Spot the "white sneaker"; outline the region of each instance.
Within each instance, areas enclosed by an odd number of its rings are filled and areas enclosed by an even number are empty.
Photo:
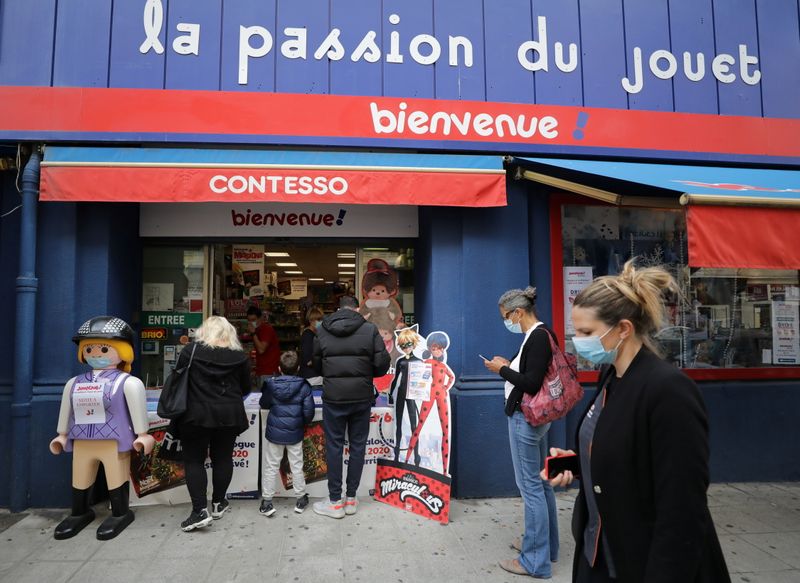
[[[320,515],[326,516],[337,519],[342,519],[345,515],[345,508],[343,500],[331,501],[328,498],[315,502],[312,507],[314,512]]]
[[[344,509],[346,515],[356,515],[358,506],[358,501],[357,497],[346,497],[344,503]]]
[[[210,513],[213,519],[216,520],[220,519],[227,512],[231,510],[229,501],[226,499],[221,502],[216,502],[212,503],[212,509]]]

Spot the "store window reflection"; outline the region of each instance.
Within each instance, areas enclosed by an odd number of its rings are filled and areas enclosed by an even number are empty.
[[[666,267],[678,281],[683,297],[667,298],[668,326],[658,335],[665,357],[677,366],[684,368],[732,368],[800,365],[800,284],[797,271],[695,268],[689,266],[684,215],[682,210],[631,208],[583,205],[563,205],[562,213],[565,325],[567,349],[574,352],[570,339],[574,334],[570,317],[571,300],[596,276],[617,274],[626,260],[636,256],[640,265],[661,265]],[[584,370],[592,370],[592,364],[582,360],[579,366]]]

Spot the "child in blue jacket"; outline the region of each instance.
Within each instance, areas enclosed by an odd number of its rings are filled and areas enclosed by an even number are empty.
[[[279,467],[285,447],[287,453],[292,475],[293,488],[296,496],[295,512],[302,513],[308,504],[308,496],[305,491],[305,480],[303,470],[303,447],[304,427],[312,421],[314,416],[314,403],[311,387],[306,379],[296,376],[299,366],[299,358],[295,351],[287,351],[280,355],[280,376],[269,378],[265,381],[261,398],[259,404],[262,409],[268,409],[265,437],[267,441],[264,448],[262,468],[262,499],[259,511],[262,515],[269,517],[276,513],[272,500],[275,490]]]

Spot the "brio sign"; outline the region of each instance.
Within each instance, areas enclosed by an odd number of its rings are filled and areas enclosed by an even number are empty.
[[[142,340],[163,340],[167,338],[167,330],[164,328],[147,328],[142,330],[140,336]]]

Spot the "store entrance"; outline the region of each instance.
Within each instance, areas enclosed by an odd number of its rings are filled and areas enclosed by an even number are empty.
[[[142,339],[142,372],[149,388],[159,387],[173,367],[182,348],[192,340],[196,329],[207,316],[216,315],[225,317],[236,327],[243,347],[253,361],[253,388],[259,388],[253,327],[247,318],[248,310],[258,309],[262,315],[257,324],[268,323],[275,331],[280,350],[302,350],[301,336],[308,325],[308,312],[315,308],[328,315],[336,310],[341,295],[353,295],[359,300],[362,314],[377,326],[390,352],[394,351],[394,330],[414,323],[414,249],[412,241],[363,241],[285,239],[280,241],[260,239],[242,242],[217,242],[204,245],[186,245],[152,244],[145,247],[143,256]]]

